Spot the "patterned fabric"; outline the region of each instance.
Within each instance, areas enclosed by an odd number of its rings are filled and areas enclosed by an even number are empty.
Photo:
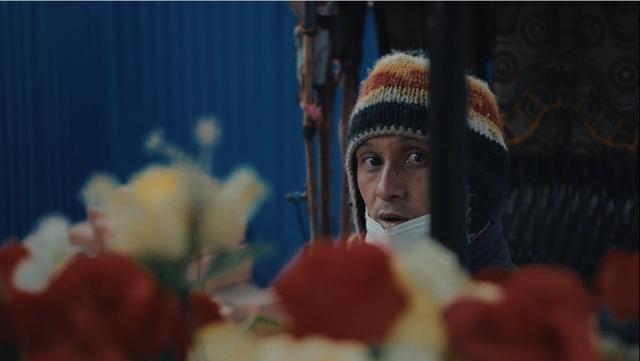
[[[347,146],[345,156],[345,168],[347,172],[354,222],[357,232],[361,234],[365,232],[364,202],[357,187],[356,176],[355,149],[369,138],[385,135],[397,135],[410,137],[429,142],[430,126],[428,110],[429,98],[429,60],[421,54],[405,53],[394,53],[380,58],[361,86],[359,97],[351,116],[347,136]],[[504,194],[504,176],[508,163],[508,152],[502,135],[503,125],[495,97],[485,82],[476,78],[467,75],[467,96],[468,100],[467,117],[470,164],[469,186],[470,192],[469,204],[470,208],[469,231],[471,235],[483,229],[494,216],[502,202]]]

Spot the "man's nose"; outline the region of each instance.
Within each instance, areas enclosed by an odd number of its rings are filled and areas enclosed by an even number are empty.
[[[376,189],[376,195],[383,200],[387,201],[404,198],[406,195],[406,185],[403,179],[401,169],[394,165],[389,163],[387,163],[382,170],[379,177]]]

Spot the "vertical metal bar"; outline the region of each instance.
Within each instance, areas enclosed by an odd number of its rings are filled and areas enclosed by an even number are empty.
[[[431,58],[430,113],[432,128],[431,199],[432,225],[432,236],[437,239],[456,254],[463,265],[468,266],[468,249],[466,233],[466,201],[465,180],[467,164],[466,141],[466,91],[464,58],[465,20],[465,4],[457,2],[438,2],[433,5],[433,16],[430,31],[433,37]]]
[[[313,102],[313,33],[316,29],[316,7],[314,1],[305,1],[304,5],[304,21],[303,26],[304,30],[303,39],[304,62],[303,69],[303,99],[305,104],[312,104]],[[306,167],[306,173],[307,177],[306,184],[308,212],[310,231],[310,242],[313,243],[317,239],[316,216],[314,171],[315,165],[313,147],[313,136],[315,132],[315,126],[313,122],[306,113],[303,116],[303,128],[305,141]]]
[[[335,86],[331,70],[331,62],[329,61],[327,65],[325,83],[319,91],[319,103],[322,109],[322,121],[318,130],[319,144],[320,167],[319,171],[320,189],[320,235],[323,241],[330,241],[331,237],[331,219],[330,215],[331,185],[331,147],[332,133],[333,113],[335,93]]]
[[[359,73],[357,68],[352,66],[344,67],[343,74],[344,79],[342,104],[339,137],[343,164],[345,160],[344,155],[346,148],[346,136],[348,128],[349,117],[357,99],[358,87],[358,79]],[[339,234],[338,238],[342,243],[346,243],[351,233],[350,207],[348,206],[349,198],[348,182],[346,172],[343,172],[341,183],[341,197]]]

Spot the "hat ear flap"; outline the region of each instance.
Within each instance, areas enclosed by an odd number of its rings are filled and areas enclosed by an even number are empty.
[[[468,233],[471,235],[476,234],[484,229],[489,222],[496,216],[505,196],[505,180],[503,176],[486,169],[477,162],[471,159],[470,164],[470,174],[468,175],[469,185],[469,206]]]
[[[355,202],[356,206],[353,209],[353,215],[354,223],[356,226],[356,232],[360,234],[366,233],[366,220],[365,218],[366,206],[364,202],[356,185],[356,196]]]

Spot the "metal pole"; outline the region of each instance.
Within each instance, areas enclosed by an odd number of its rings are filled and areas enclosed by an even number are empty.
[[[319,91],[319,103],[322,108],[322,121],[319,130],[318,128],[320,165],[319,169],[320,191],[320,236],[323,241],[328,242],[331,240],[330,208],[331,176],[331,149],[333,112],[335,93],[335,86],[333,78],[331,74],[331,63],[328,62],[327,67],[325,83]]]
[[[430,116],[432,126],[431,200],[432,224],[432,236],[454,252],[464,266],[468,267],[468,247],[466,233],[466,200],[465,181],[467,164],[466,135],[466,95],[464,43],[465,35],[465,4],[458,2],[438,2],[433,4],[430,31],[432,35],[430,101]]]
[[[349,66],[344,68],[343,73],[343,91],[342,104],[339,135],[342,158],[344,164],[344,156],[346,149],[346,136],[348,128],[349,117],[357,100],[358,86],[358,77],[359,75],[357,67]],[[349,200],[349,192],[346,172],[343,171],[341,185],[341,198],[339,234],[338,238],[342,243],[346,243],[350,235],[351,226]]]
[[[303,99],[305,104],[312,104],[314,99],[313,94],[313,36],[316,30],[316,15],[315,2],[311,1],[304,1],[303,42],[304,61],[303,70]],[[311,244],[317,239],[316,216],[315,193],[315,178],[314,171],[315,165],[313,147],[313,137],[316,131],[314,123],[305,112],[303,119],[303,130],[305,142],[306,166],[306,187],[308,210],[310,237]]]

